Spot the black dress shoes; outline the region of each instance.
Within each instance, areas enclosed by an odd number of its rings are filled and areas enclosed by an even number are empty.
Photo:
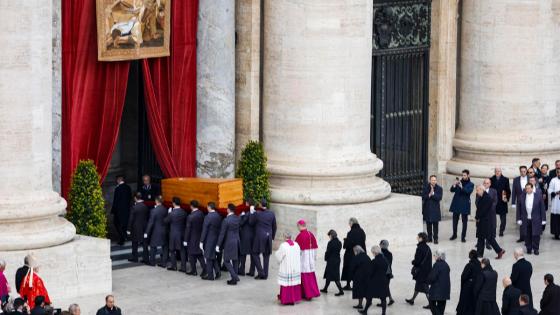
[[[344,292],[342,291],[339,292],[334,295],[338,297],[339,296],[343,296],[344,294]]]
[[[537,256],[539,255],[539,250],[534,250],[534,255],[538,255]]]
[[[216,280],[221,278],[221,272],[220,272],[216,274],[214,279],[216,279]]]
[[[192,276],[197,276],[197,272],[195,271],[193,272],[188,272],[185,274]]]
[[[319,291],[323,293],[328,293],[327,289],[324,288]]]
[[[229,285],[236,285],[237,283],[237,281],[235,280],[228,280],[227,283]]]
[[[520,238],[520,239],[517,240],[516,243],[520,243],[525,241],[524,240]]]
[[[352,307],[355,309],[362,309],[363,307],[363,306],[359,304]]]
[[[168,267],[167,270],[173,271],[177,271],[177,268],[172,267]]]
[[[347,285],[343,287],[343,290],[349,291],[353,289],[351,287],[348,283]]]
[[[414,300],[412,299],[405,299],[406,302],[410,305],[414,305]]]
[[[456,237],[458,236],[454,235],[452,236],[451,236],[449,240],[452,241],[458,238]]]

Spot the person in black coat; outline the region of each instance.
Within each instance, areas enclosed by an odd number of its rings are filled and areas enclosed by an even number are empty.
[[[491,187],[491,182],[489,178],[485,178],[483,181],[483,186],[486,193],[491,197],[492,201],[492,206],[489,213],[490,223],[489,232],[491,238],[496,238],[496,229],[497,225],[496,214],[496,210],[497,204],[499,200],[497,193],[495,189]],[[491,244],[486,244],[486,249],[491,249]],[[475,197],[478,199],[478,195]]]
[[[389,244],[390,243],[386,240],[382,240],[379,245],[381,248],[383,256],[387,261],[389,268],[390,272],[387,273],[388,282],[387,287],[388,287],[388,291],[389,303],[386,305],[391,306],[395,302],[393,298],[392,297],[390,290],[390,282],[391,280],[394,276],[392,272],[393,254],[388,250]],[[376,306],[381,307],[381,303]]]
[[[199,246],[204,218],[204,213],[198,209],[199,204],[197,200],[192,200],[190,203],[191,212],[187,218],[186,223],[184,241],[183,245],[187,248],[188,258],[190,265],[190,271],[186,274],[196,276],[197,274],[196,262],[198,261],[201,267],[201,273],[203,273],[206,269],[205,263],[202,251]]]
[[[180,271],[186,272],[186,250],[183,244],[184,234],[186,222],[187,214],[180,206],[181,202],[180,198],[176,197],[172,197],[172,204],[173,207],[165,219],[165,221],[169,226],[169,252],[171,265],[166,269],[176,271],[177,269],[177,253],[179,253],[181,261]]]
[[[341,261],[340,254],[342,248],[342,244],[337,237],[336,231],[330,230],[327,235],[329,236],[329,240],[325,254],[326,265],[323,278],[326,280],[324,288],[319,291],[326,293],[331,281],[334,281],[339,291],[335,296],[345,295],[340,282],[340,265]]]
[[[505,277],[502,282],[503,282],[504,289],[502,297],[502,307],[501,309],[502,315],[519,315],[519,298],[521,294],[521,290],[520,290],[512,285],[512,281],[509,277]]]
[[[163,201],[162,196],[157,196],[155,199],[155,207],[150,212],[150,217],[145,231],[144,238],[149,241],[150,249],[150,265],[155,265],[156,257],[156,253],[160,252],[160,260],[159,267],[166,267],[168,251],[167,226],[165,222],[168,212],[163,205]]]
[[[255,264],[251,258],[252,250],[252,246],[254,238],[254,226],[251,226],[249,222],[250,213],[254,211],[255,205],[253,200],[246,201],[246,206],[249,207],[249,214],[243,211],[240,216],[240,250],[239,265],[238,276],[245,276],[246,264],[246,257],[249,256],[250,266],[247,275],[253,277],[255,276]]]
[[[266,208],[266,200],[262,200],[261,205],[262,211],[256,211],[253,209],[249,219],[250,225],[254,227],[255,231],[251,256],[257,270],[258,274],[255,279],[263,280],[268,278],[269,264],[270,256],[272,252],[272,243],[275,238],[277,226],[274,213]],[[260,257],[261,253],[263,257],[262,265]]]
[[[489,194],[485,190],[484,186],[478,186],[476,189],[477,198],[476,203],[476,213],[475,217],[477,226],[477,251],[479,257],[483,257],[485,246],[485,241],[491,246],[498,255],[495,259],[501,259],[505,252],[497,243],[494,236],[492,238],[493,233],[491,231],[492,224],[491,219],[491,209],[493,205],[493,201]]]
[[[122,246],[124,243],[126,236],[126,231],[129,218],[129,213],[131,204],[132,192],[130,187],[124,181],[124,175],[119,175],[116,177],[117,185],[114,191],[113,203],[112,204],[111,213],[113,214],[113,218],[114,224],[118,234],[118,244]]]
[[[482,271],[477,280],[474,287],[474,293],[476,297],[476,308],[475,315],[501,315],[496,301],[496,294],[498,275],[496,271],[492,267],[488,258],[483,258],[481,261],[481,265]]]
[[[501,168],[497,167],[495,169],[495,175],[490,178],[491,184],[491,188],[493,188],[497,191],[498,201],[496,207],[496,214],[500,216],[499,236],[502,237],[505,230],[507,218],[508,208],[508,203],[511,196],[511,191],[509,182],[509,178],[503,176]]]
[[[138,247],[141,242],[143,250],[142,256],[143,262],[147,264],[149,261],[148,245],[144,238],[144,236],[149,218],[150,210],[145,204],[140,193],[135,194],[135,203],[132,208],[128,223],[127,233],[132,242],[132,257],[128,260],[134,262],[138,262]]]
[[[406,299],[406,302],[411,305],[413,305],[416,298],[419,293],[423,293],[428,294],[428,286],[427,282],[428,276],[432,269],[432,253],[430,248],[427,243],[427,235],[424,231],[417,234],[417,247],[414,258],[412,262],[413,267],[411,273],[415,281],[414,296],[410,299]],[[430,307],[428,306],[423,307],[427,309]]]
[[[542,193],[538,192],[541,190],[534,191],[534,184],[528,183],[526,186],[526,193],[522,194],[519,199],[516,214],[517,222],[520,227],[520,232],[523,237],[527,251],[530,255],[534,251],[534,255],[539,255],[540,242],[540,238],[546,224],[546,215]]]
[[[151,183],[151,177],[148,175],[144,175],[142,178],[142,185],[139,190],[138,192],[140,192],[142,196],[142,199],[146,201],[154,201],[156,197],[160,195],[161,193],[159,185]]]
[[[237,273],[238,269],[239,249],[240,238],[239,236],[240,218],[235,215],[236,206],[232,204],[228,204],[227,215],[221,224],[221,228],[216,249],[223,248],[223,256],[224,264],[229,272],[232,280],[227,281],[227,285],[236,285],[239,280]]]
[[[121,309],[114,304],[114,297],[113,295],[110,295],[106,296],[105,301],[106,304],[96,312],[96,315],[121,315]]]
[[[546,274],[544,277],[544,282],[546,286],[541,299],[540,303],[540,307],[541,311],[538,315],[556,315],[560,314],[560,287],[554,283],[554,277],[550,274]]]
[[[522,294],[519,298],[519,302],[520,306],[519,311],[519,315],[538,315],[538,313],[530,304],[530,298],[528,295]]]
[[[430,175],[429,182],[426,186],[425,184],[422,195],[422,209],[423,219],[426,223],[427,226],[428,242],[432,242],[433,239],[434,244],[438,244],[439,224],[441,218],[440,201],[442,200],[443,192],[442,187],[437,184],[437,177],[434,175]]]
[[[457,237],[457,230],[459,219],[460,218],[462,222],[461,241],[466,243],[466,238],[468,217],[471,213],[471,195],[474,189],[474,185],[470,179],[470,171],[466,169],[462,171],[462,177],[460,180],[457,176],[455,183],[451,186],[450,190],[454,195],[448,211],[453,212],[453,219],[452,223],[453,233],[450,240],[455,240]]]
[[[21,267],[17,269],[15,276],[15,284],[16,292],[20,293],[20,290],[22,282],[29,271],[29,255],[26,255],[24,259],[24,265]]]
[[[217,252],[216,248],[218,245],[218,239],[220,231],[222,218],[221,218],[220,214],[215,211],[215,203],[209,202],[207,206],[208,213],[204,219],[202,232],[200,242],[200,248],[203,250],[206,261],[206,271],[202,276],[202,280],[212,280],[221,278],[220,266],[217,260]]]
[[[531,286],[531,279],[533,271],[532,264],[524,258],[523,252],[523,248],[516,248],[514,251],[514,257],[516,261],[513,265],[512,268],[511,276],[510,276],[513,286],[519,289],[521,293],[529,296],[530,298],[529,304],[533,307],[533,300]]]
[[[387,274],[389,270],[389,266],[387,260],[383,256],[380,246],[376,245],[372,247],[372,253],[374,257],[371,261],[370,266],[371,266],[370,277],[368,282],[365,308],[358,313],[367,314],[367,311],[372,304],[372,299],[375,298],[381,300],[382,315],[386,315],[386,310],[387,304],[386,300],[389,294]]]
[[[350,230],[347,234],[343,241],[343,247],[345,250],[343,258],[343,266],[342,270],[341,279],[347,281],[346,286],[342,289],[347,290],[352,290],[350,283],[353,278],[353,274],[351,273],[352,267],[352,262],[355,256],[352,249],[356,246],[359,246],[363,249],[365,249],[365,243],[366,237],[365,233],[359,224],[357,218],[350,218],[349,221]]]
[[[514,210],[517,206],[518,201],[523,193],[525,192],[525,186],[529,181],[527,174],[527,167],[523,165],[519,167],[520,176],[513,178],[511,199],[512,207]],[[524,241],[523,236],[520,229],[519,235],[519,239],[516,241],[519,243]]]
[[[430,273],[427,280],[429,287],[428,297],[430,305],[430,309],[433,315],[442,315],[445,313],[446,301],[450,299],[450,292],[451,288],[450,277],[450,268],[446,261],[446,256],[444,251],[440,249],[435,251],[434,256],[436,260]]]
[[[371,265],[371,260],[360,245],[355,245],[353,251],[355,257],[352,261],[352,266],[350,271],[353,277],[352,299],[358,299],[358,304],[352,308],[359,309],[363,309],[363,299],[367,297],[368,289],[368,285],[372,270]]]
[[[478,259],[478,255],[476,250],[471,250],[469,253],[469,262],[465,266],[461,275],[461,287],[459,301],[456,308],[457,315],[475,315],[476,298],[474,295],[474,285],[479,276],[481,272],[481,265]]]

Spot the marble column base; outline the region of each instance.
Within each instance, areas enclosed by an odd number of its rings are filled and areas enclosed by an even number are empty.
[[[371,246],[378,244],[380,240],[385,239],[393,246],[416,244],[415,238],[418,232],[422,231],[421,202],[421,197],[392,193],[388,198],[374,202],[346,205],[326,205],[318,206],[271,203],[271,209],[275,213],[278,226],[275,243],[276,247],[283,240],[282,233],[287,230],[297,236],[297,229],[296,222],[302,218],[306,221],[309,229],[315,234],[320,248],[319,252],[323,252],[328,241],[327,231],[334,229],[342,242],[349,229],[348,222],[349,218],[355,217],[366,234],[366,245],[368,252]]]
[[[32,250],[0,251],[0,258],[4,259],[7,263],[5,274],[13,291],[15,291],[15,271],[23,265],[24,257],[31,252],[37,257],[40,266],[39,273],[44,281],[50,297],[55,307],[67,308],[69,305],[59,305],[60,301],[65,301],[76,297],[92,295],[109,294],[112,290],[112,274],[110,254],[110,242],[109,240],[76,235],[72,241],[58,246]],[[12,295],[18,294],[12,291]],[[102,299],[99,304],[102,305]]]

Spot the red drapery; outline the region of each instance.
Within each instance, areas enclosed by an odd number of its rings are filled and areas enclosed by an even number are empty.
[[[196,161],[196,44],[198,1],[172,1],[171,56],[167,58],[149,59],[144,59],[142,64],[147,114],[152,144],[156,153],[156,157],[165,177],[190,177],[195,175]]]
[[[92,159],[96,165],[102,181],[105,178],[117,139],[126,92],[128,78],[129,62],[97,62],[96,0],[62,0],[62,194],[66,197],[70,187],[71,175],[79,160]],[[174,0],[172,4],[171,37],[171,57],[143,60],[146,101],[151,139],[160,166],[167,177],[186,176],[194,176],[196,164],[196,43],[198,0]]]

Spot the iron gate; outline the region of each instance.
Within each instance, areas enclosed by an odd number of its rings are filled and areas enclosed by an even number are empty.
[[[423,183],[427,175],[428,96],[431,0],[375,0],[373,12],[373,53],[371,117],[371,149],[384,163],[384,167],[380,174],[391,186],[393,192],[420,195]]]

